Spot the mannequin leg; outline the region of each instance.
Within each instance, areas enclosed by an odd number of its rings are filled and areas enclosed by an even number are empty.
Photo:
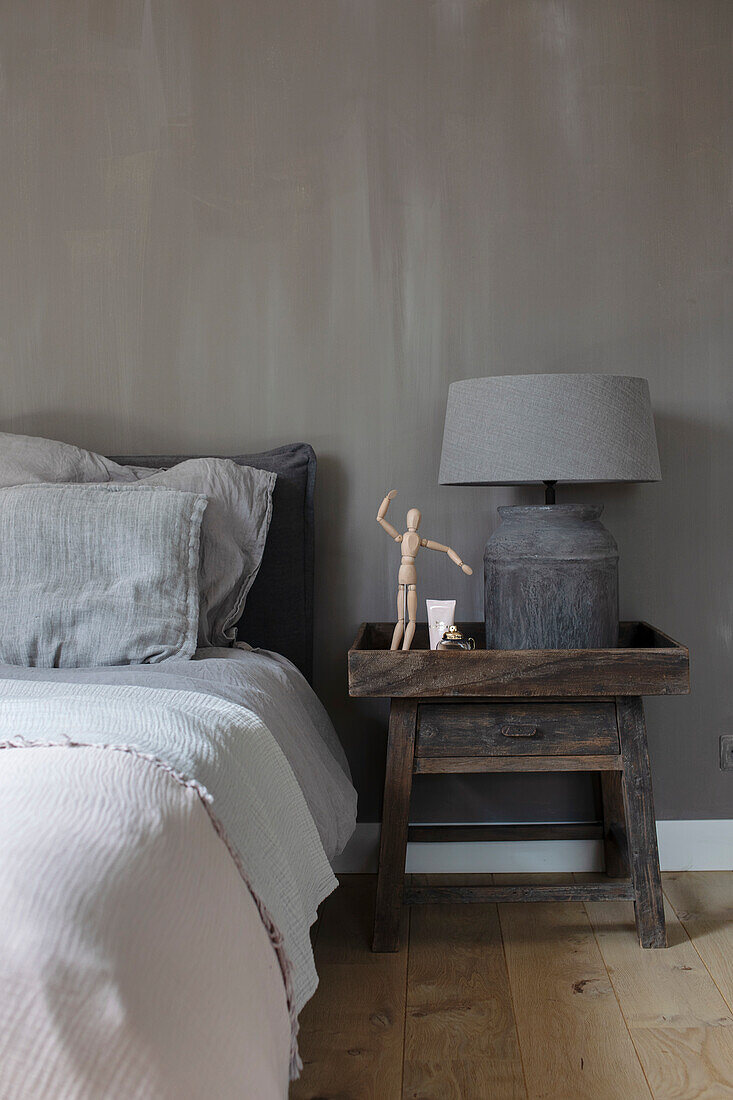
[[[408,585],[407,594],[408,623],[405,630],[404,640],[402,646],[402,650],[409,650],[415,633],[416,623],[417,601],[416,585]]]
[[[397,620],[393,635],[391,646],[391,650],[399,650],[405,627],[404,614],[404,585],[399,585],[397,596]]]

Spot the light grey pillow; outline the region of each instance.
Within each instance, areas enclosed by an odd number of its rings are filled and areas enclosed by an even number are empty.
[[[204,494],[209,502],[202,525],[199,583],[200,605],[198,645],[203,646],[229,645],[234,637],[234,626],[241,616],[248,593],[260,567],[272,515],[272,494],[277,475],[219,458],[191,459],[167,470],[120,465],[105,457],[72,445],[40,438],[0,433],[0,486],[45,482],[114,482],[165,486]]]
[[[173,490],[119,485],[54,485],[37,484],[0,489],[0,662],[33,667],[81,667],[159,662],[174,657],[190,657],[196,649],[198,621],[198,569],[201,522],[207,502],[203,495]]]
[[[109,460],[82,448],[52,440],[9,433],[0,433],[0,488],[32,483],[103,482],[111,480]],[[116,480],[135,481],[135,476],[131,471],[126,479],[119,476]]]
[[[199,573],[200,607],[198,642],[200,646],[229,645],[234,639],[235,625],[241,617],[247,595],[255,579],[261,563],[272,515],[272,494],[276,479],[275,473],[238,465],[229,459],[199,458],[182,462],[166,470],[119,466],[111,462],[113,481],[121,473],[133,472],[140,480],[138,484],[164,486],[203,493],[209,502],[203,521]]]

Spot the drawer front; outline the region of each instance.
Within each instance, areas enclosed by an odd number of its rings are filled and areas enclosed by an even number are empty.
[[[438,757],[615,754],[619,751],[615,705],[611,703],[482,703],[424,704],[420,706],[416,753],[418,757]]]

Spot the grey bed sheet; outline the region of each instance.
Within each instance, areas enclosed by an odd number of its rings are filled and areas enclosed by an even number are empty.
[[[329,861],[342,850],[354,830],[356,814],[356,793],[351,782],[347,760],[326,712],[306,680],[290,661],[274,652],[233,648],[209,648],[198,650],[192,660],[172,659],[160,664],[71,669],[27,668],[0,664],[0,693],[3,679],[27,679],[71,683],[131,685],[198,692],[219,697],[252,710],[267,726],[288,760],[308,804]]]

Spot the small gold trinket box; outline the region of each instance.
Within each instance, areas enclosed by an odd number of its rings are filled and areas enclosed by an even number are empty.
[[[472,637],[466,638],[457,626],[453,625],[446,630],[437,646],[437,650],[471,650],[475,649],[475,641]]]

